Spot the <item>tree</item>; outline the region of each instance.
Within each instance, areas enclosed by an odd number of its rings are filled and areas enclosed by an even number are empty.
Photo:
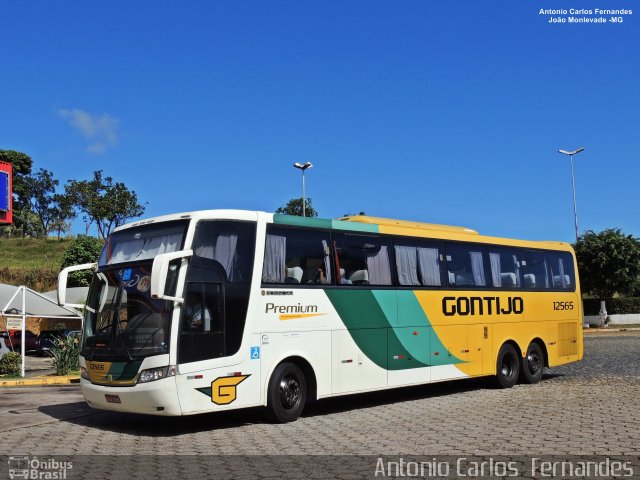
[[[69,203],[73,204],[77,210],[85,215],[89,222],[95,222],[98,229],[99,236],[104,239],[108,236],[112,229],[122,224],[128,219],[141,216],[144,212],[144,206],[140,205],[135,191],[131,191],[121,182],[114,183],[111,177],[103,177],[102,171],[95,171],[93,180],[83,181],[69,180],[65,186],[65,193]]]
[[[606,229],[599,233],[589,230],[579,237],[575,245],[582,290],[597,296],[602,301],[617,294],[625,295],[632,292],[635,283],[640,275],[640,239],[632,236],[623,234],[620,229]]]
[[[283,206],[278,208],[275,213],[280,214],[292,215],[297,216],[303,216],[303,204],[302,197],[298,197],[290,200],[287,204]],[[312,203],[311,198],[307,198],[305,208],[307,217],[317,217],[318,215],[317,211],[312,207]]]
[[[55,188],[60,182],[53,178],[53,172],[44,169],[40,169],[37,173],[29,176],[25,178],[31,209],[39,218],[42,233],[45,234],[49,232],[50,225],[55,219],[59,218],[59,209],[56,201]]]
[[[23,237],[42,237],[46,235],[41,226],[40,220],[37,214],[32,211],[28,205],[25,207],[17,209],[14,208],[13,215],[14,223],[11,227],[10,234],[12,235],[16,234]]]
[[[63,254],[61,266],[61,269],[74,265],[97,262],[103,245],[103,241],[92,237],[83,236],[79,236],[68,245]],[[69,272],[67,285],[70,287],[88,286],[92,275],[92,271],[83,271]]]
[[[49,229],[49,233],[56,233],[59,241],[63,233],[69,235],[71,231],[71,223],[59,218],[55,218],[50,224]]]
[[[56,207],[47,233],[57,232],[59,239],[62,232],[71,232],[71,225],[70,221],[76,216],[74,209],[74,206],[71,199],[65,194],[55,194],[53,197]]]

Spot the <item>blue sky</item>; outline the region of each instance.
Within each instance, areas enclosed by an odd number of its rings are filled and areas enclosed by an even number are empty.
[[[30,153],[36,168],[48,168],[63,182],[70,178],[87,179],[98,169],[134,189],[147,205],[146,216],[208,208],[236,208],[272,211],[301,193],[300,173],[291,163],[310,161],[315,165],[307,174],[307,192],[323,218],[363,211],[370,215],[469,226],[489,235],[573,241],[574,233],[569,161],[556,150],[586,147],[575,159],[580,230],[616,227],[640,237],[639,205],[640,99],[640,7],[637,1],[598,0],[380,1],[339,2],[235,1],[150,2],[6,1],[1,3],[0,147]],[[622,24],[550,24],[539,8],[632,8]]]

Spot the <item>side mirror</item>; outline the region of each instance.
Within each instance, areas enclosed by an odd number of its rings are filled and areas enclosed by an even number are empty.
[[[59,305],[67,307],[84,308],[84,304],[66,304],[66,297],[67,281],[69,272],[85,270],[92,270],[97,267],[97,263],[89,263],[67,267],[65,268],[59,273],[57,283],[57,300]]]
[[[151,274],[151,283],[150,287],[151,297],[155,299],[171,300],[179,302],[183,302],[183,298],[165,295],[165,290],[169,266],[170,262],[177,259],[183,259],[193,255],[193,250],[185,250],[181,251],[158,255],[154,259]]]

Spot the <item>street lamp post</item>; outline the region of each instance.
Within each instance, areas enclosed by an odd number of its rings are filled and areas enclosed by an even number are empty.
[[[303,211],[303,217],[306,217],[306,202],[305,181],[305,170],[314,166],[311,162],[307,162],[303,164],[297,162],[292,165],[296,168],[300,169],[302,173],[302,189]]]
[[[575,225],[575,229],[576,243],[578,240],[578,220],[576,202],[575,180],[574,173],[574,169],[573,156],[583,151],[585,149],[582,147],[572,151],[568,151],[560,149],[559,153],[570,156],[571,169],[572,183],[573,199],[574,217]]]

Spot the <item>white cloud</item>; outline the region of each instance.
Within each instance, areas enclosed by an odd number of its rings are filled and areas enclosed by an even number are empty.
[[[89,153],[96,154],[101,154],[106,152],[107,147],[104,143],[96,142],[98,143],[93,143],[87,146],[85,150]]]
[[[100,114],[92,114],[80,109],[59,109],[58,114],[65,120],[78,132],[91,143],[85,148],[88,153],[97,154],[102,154],[110,147],[115,147],[118,143],[118,119],[106,113]]]

